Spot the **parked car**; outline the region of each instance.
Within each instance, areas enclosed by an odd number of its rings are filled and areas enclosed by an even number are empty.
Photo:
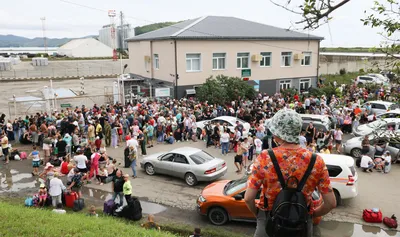
[[[376,77],[372,76],[365,75],[363,76],[358,76],[356,80],[357,82],[357,84],[383,84],[384,82],[380,79]]]
[[[400,118],[387,118],[383,119],[379,119],[370,123],[366,124],[360,125],[354,129],[353,134],[353,135],[358,136],[365,136],[371,134],[375,131],[380,130],[389,130],[396,131],[399,129],[400,125]]]
[[[399,118],[400,120],[400,109],[397,109],[396,107],[396,109],[388,111],[389,112],[383,113],[381,114],[376,116],[377,119],[394,118]]]
[[[198,130],[202,130],[206,125],[207,122],[211,122],[212,126],[213,129],[216,123],[217,124],[226,123],[228,127],[231,131],[234,131],[234,129],[236,126],[236,121],[240,121],[238,122],[243,125],[244,130],[243,131],[243,136],[246,137],[250,128],[250,124],[238,118],[231,116],[219,116],[221,117],[217,117],[210,120],[206,120],[202,121],[196,123]],[[200,132],[201,134],[201,131],[197,131]]]
[[[371,73],[366,76],[368,76],[375,77],[382,81],[382,82],[387,83],[389,82],[389,78],[388,78],[385,76],[381,74],[377,74]]]
[[[328,170],[332,187],[337,201],[337,205],[341,204],[343,199],[348,199],[356,197],[358,194],[358,185],[357,183],[358,179],[358,175],[355,169],[354,164],[355,163],[353,158],[348,156],[335,154],[318,154],[323,158]],[[251,164],[246,171],[247,176],[251,174],[252,167],[253,165]]]
[[[246,175],[237,180],[223,180],[215,182],[205,187],[198,198],[196,210],[200,215],[207,216],[210,222],[215,225],[223,225],[229,221],[256,221],[255,217],[249,210],[244,201],[244,197],[246,189],[248,176]],[[314,206],[318,207],[323,204],[322,196],[317,191],[313,191],[313,198]],[[321,218],[314,218],[313,220],[314,224],[319,224]],[[258,191],[256,198],[256,202],[259,201],[261,190]]]
[[[397,137],[397,135],[393,133],[388,132],[384,132],[378,135],[372,134],[368,135],[368,138],[370,142],[370,154],[373,155],[375,150],[374,146],[377,141],[377,140],[381,139],[387,141],[386,144],[386,149],[390,152],[392,159],[392,161],[395,161],[399,159],[400,155],[400,145],[397,140],[390,138]],[[351,157],[360,158],[362,155],[361,151],[362,149],[362,141],[364,137],[355,137],[348,140],[342,144],[342,150],[344,154],[347,154],[353,156]]]
[[[398,105],[392,102],[384,101],[369,101],[361,106],[361,110],[365,111],[366,109],[367,103],[369,103],[371,106],[371,111],[372,115],[374,113],[377,115],[379,115],[395,109],[399,107]]]
[[[322,129],[323,129],[324,132],[328,131],[334,128],[334,124],[331,119],[330,116],[322,115],[304,114],[300,114],[301,117],[303,121],[303,124],[302,129],[305,130],[311,121],[315,127],[317,130]]]
[[[157,153],[146,157],[140,162],[141,168],[145,170],[146,174],[151,175],[158,173],[177,177],[185,180],[186,184],[190,186],[194,186],[200,181],[213,181],[225,175],[227,171],[227,167],[226,163],[223,159],[217,158],[200,149],[189,147],[181,147],[168,152]]]

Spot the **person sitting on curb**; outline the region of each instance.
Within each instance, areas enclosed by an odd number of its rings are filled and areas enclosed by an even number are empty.
[[[195,228],[194,231],[195,232],[191,235],[189,236],[192,237],[201,237],[201,229],[199,228]]]
[[[140,225],[146,229],[154,229],[159,231],[161,230],[160,226],[155,223],[154,220],[154,215],[149,214],[148,217],[148,221],[145,223]]]

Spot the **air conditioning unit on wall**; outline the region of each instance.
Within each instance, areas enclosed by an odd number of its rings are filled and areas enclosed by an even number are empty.
[[[299,60],[303,59],[303,54],[294,54],[294,60]]]
[[[144,61],[150,63],[151,59],[151,57],[149,56],[144,56]]]
[[[257,54],[254,55],[253,54],[251,58],[253,62],[260,62],[262,60],[262,56]]]

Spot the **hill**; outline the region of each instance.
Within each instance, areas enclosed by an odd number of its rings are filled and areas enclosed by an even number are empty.
[[[142,26],[134,28],[135,32],[135,36],[136,36],[149,32],[162,28],[173,25],[180,22],[162,22],[160,23],[156,23]]]
[[[44,42],[43,37],[37,37],[32,39],[24,37],[13,35],[0,35],[0,47],[42,47],[44,46]],[[47,46],[50,47],[58,47],[68,42],[75,38],[47,38]],[[93,37],[98,37],[96,36],[86,36],[82,38]]]

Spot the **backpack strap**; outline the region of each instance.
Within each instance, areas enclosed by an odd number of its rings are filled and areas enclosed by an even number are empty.
[[[278,179],[281,185],[282,189],[286,188],[286,183],[280,168],[277,160],[272,149],[268,149],[268,153],[274,166],[276,173],[278,177]]]
[[[314,152],[311,157],[311,159],[307,169],[302,178],[299,184],[297,190],[301,192],[309,176],[310,175],[316,161],[316,156],[317,156]]]

